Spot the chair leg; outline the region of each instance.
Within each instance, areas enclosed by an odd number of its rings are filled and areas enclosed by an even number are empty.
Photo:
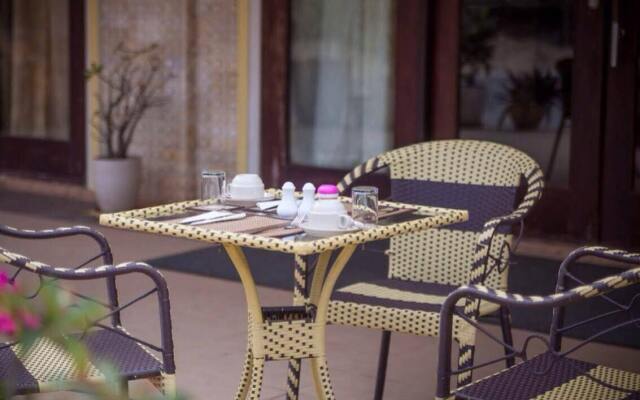
[[[173,399],[177,397],[177,392],[174,374],[163,374],[160,376],[149,378],[149,380],[165,397],[169,399]]]
[[[389,331],[383,331],[381,339],[380,351],[378,363],[378,367],[376,379],[376,383],[374,396],[374,400],[382,400],[384,392],[389,351],[390,346],[391,332]]]
[[[299,388],[301,372],[301,367],[302,363],[300,359],[292,359],[289,360],[287,376],[287,395],[286,400],[298,400],[299,396]]]
[[[500,321],[503,339],[504,343],[512,347],[513,345],[513,340],[511,326],[511,317],[509,309],[506,307],[500,307],[499,314]],[[512,367],[515,363],[515,355],[506,359],[506,364],[507,368]],[[504,347],[505,355],[508,356],[512,354],[510,349],[506,346]]]
[[[243,368],[241,377],[241,381],[238,388],[235,396],[235,400],[244,400],[246,397],[251,383],[253,363],[253,359],[252,354],[250,349],[247,350],[245,361]]]
[[[458,369],[468,368],[473,366],[474,361],[475,349],[475,345],[469,344],[464,344],[460,346],[458,364]],[[459,374],[457,380],[457,388],[471,383],[472,379],[472,371],[468,371]]]
[[[129,399],[129,389],[128,380],[124,379],[123,378],[120,382],[119,393],[122,399],[123,398]]]

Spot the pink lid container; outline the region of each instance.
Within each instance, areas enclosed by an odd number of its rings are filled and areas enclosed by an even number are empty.
[[[320,187],[318,187],[318,194],[323,197],[337,197],[338,195],[338,187],[335,185],[331,185],[323,184],[325,185],[320,185]]]

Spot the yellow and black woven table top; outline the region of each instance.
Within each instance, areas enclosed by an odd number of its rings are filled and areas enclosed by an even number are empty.
[[[190,209],[211,203],[199,200],[193,200],[109,214],[100,215],[100,225],[122,229],[159,234],[208,242],[241,246],[301,255],[308,255],[341,248],[348,245],[355,245],[377,240],[387,239],[395,236],[419,232],[424,230],[468,221],[468,212],[463,210],[431,207],[400,203],[381,201],[379,206],[414,210],[409,218],[403,218],[383,220],[379,225],[371,228],[324,238],[316,238],[302,233],[286,237],[271,237],[256,233],[245,233],[214,229],[210,227],[191,226],[172,221],[163,221],[158,217],[178,215]],[[347,204],[351,199],[343,198]]]

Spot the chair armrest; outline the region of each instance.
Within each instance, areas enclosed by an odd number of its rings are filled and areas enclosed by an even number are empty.
[[[537,202],[542,196],[544,185],[544,177],[542,171],[536,166],[530,170],[527,174],[523,175],[523,178],[526,183],[527,190],[522,199],[514,211],[509,214],[493,218],[486,222],[483,229],[483,232],[489,231],[503,225],[510,224],[514,224],[523,220]]]
[[[112,264],[113,260],[111,249],[105,236],[98,231],[89,227],[80,225],[69,227],[63,227],[40,230],[19,229],[14,227],[0,224],[0,235],[4,235],[22,239],[49,239],[58,238],[81,235],[92,238],[99,246],[105,263]]]
[[[493,218],[485,223],[481,232],[476,246],[474,262],[471,269],[470,276],[470,284],[483,284],[487,276],[494,270],[488,266],[494,237],[500,227],[507,225],[511,226],[517,223],[522,223],[533,207],[541,197],[544,187],[544,177],[542,172],[539,167],[535,166],[530,169],[528,173],[523,174],[523,179],[526,183],[527,190],[522,199],[514,211],[506,215]],[[515,249],[519,242],[522,232],[523,225],[521,225],[521,230],[514,246]]]
[[[556,290],[555,294],[544,296],[529,296],[492,289],[481,285],[468,285],[462,286],[450,294],[443,305],[443,311],[454,306],[456,301],[464,297],[487,301],[504,306],[515,305],[536,307],[540,306],[559,307],[576,301],[601,295],[613,290],[640,282],[640,266],[626,271],[619,274],[606,277],[589,284],[585,284],[568,290]],[[610,249],[603,247],[583,247],[574,251],[565,259],[560,267],[561,271],[581,257],[592,256],[623,262],[627,262],[640,265],[640,254],[617,249]]]
[[[640,265],[640,253],[633,253],[620,249],[615,249],[599,246],[585,246],[572,251],[565,259],[560,266],[556,292],[560,292],[564,290],[563,278],[568,272],[569,267],[582,258],[587,257],[593,257],[624,263],[628,263]]]
[[[0,263],[5,263],[20,268],[24,268],[40,275],[57,279],[68,280],[84,280],[104,278],[135,272],[142,273],[153,279],[157,284],[166,286],[163,276],[156,269],[145,263],[141,262],[126,262],[115,265],[108,264],[94,267],[84,267],[75,269],[66,267],[54,267],[48,264],[38,261],[33,260],[23,255],[8,251],[0,246]]]
[[[166,372],[172,374],[175,370],[175,365],[173,349],[172,330],[170,311],[170,303],[168,289],[165,278],[158,270],[143,262],[127,262],[114,265],[104,265],[96,267],[83,267],[78,269],[59,267],[54,267],[44,263],[32,260],[22,255],[14,253],[0,247],[0,263],[5,263],[20,268],[25,268],[39,275],[62,280],[88,280],[106,278],[113,278],[120,275],[136,273],[144,274],[152,280],[158,292],[158,298],[163,359]]]
[[[442,312],[444,313],[449,309],[453,310],[456,302],[463,298],[474,298],[505,306],[516,305],[530,307],[557,307],[605,294],[613,290],[626,287],[640,282],[640,267],[627,270],[619,274],[606,277],[589,284],[578,286],[572,289],[550,295],[542,296],[533,296],[510,293],[504,291],[493,289],[480,285],[463,286],[457,289],[448,296],[443,305]]]
[[[381,156],[376,156],[371,158],[365,162],[355,167],[340,180],[337,185],[340,194],[343,194],[351,185],[354,181],[363,176],[370,173],[383,168],[389,164],[379,157]]]

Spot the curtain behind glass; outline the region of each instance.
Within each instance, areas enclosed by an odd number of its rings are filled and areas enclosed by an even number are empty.
[[[290,153],[292,163],[299,165],[334,168],[349,168],[389,148],[392,142],[392,66],[393,21],[391,0],[301,0],[292,3],[291,71],[290,80]]]
[[[42,138],[56,140],[67,140],[69,135],[69,0],[0,0],[4,4],[0,7],[5,14],[3,20],[11,23],[11,28],[2,30],[1,44],[2,54],[0,79],[2,79],[0,86],[3,110],[0,130],[3,135],[30,138]]]

